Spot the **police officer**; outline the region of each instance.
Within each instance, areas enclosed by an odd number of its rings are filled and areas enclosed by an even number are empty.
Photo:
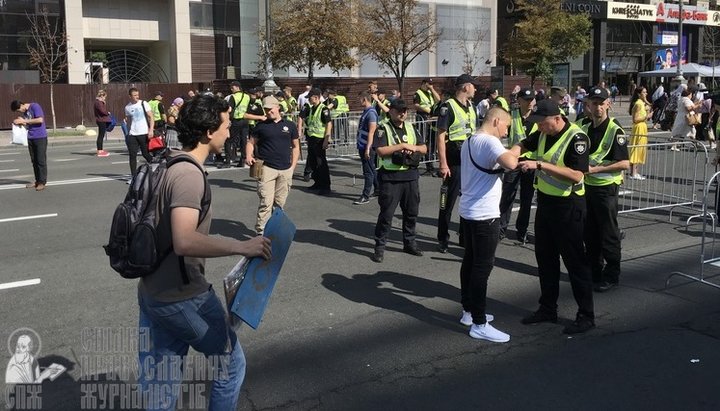
[[[413,101],[416,112],[415,121],[418,123],[417,128],[419,133],[423,135],[423,139],[430,145],[429,150],[429,160],[435,152],[436,148],[434,147],[435,143],[436,126],[428,122],[436,116],[435,111],[436,106],[441,100],[441,95],[434,89],[432,79],[422,79],[420,88],[415,92]],[[433,173],[434,169],[433,162],[429,161],[426,166],[428,171]]]
[[[298,102],[292,94],[292,88],[286,85],[283,89],[283,91],[287,105],[287,112],[286,119],[294,122],[298,109]]]
[[[155,124],[154,129],[161,132],[164,132],[167,119],[164,106],[162,103],[163,97],[163,92],[157,91],[153,99],[147,102],[150,106],[152,111]]]
[[[511,113],[511,110],[510,105],[507,100],[503,97],[497,94],[493,101],[491,106],[495,107],[499,107],[506,111],[507,113]]]
[[[562,87],[556,86],[552,86],[549,98],[555,102],[560,107],[561,113],[564,117],[567,115],[566,111],[563,105],[563,100],[566,94],[566,90]]]
[[[522,149],[536,152],[537,161],[523,161],[522,171],[535,170],[535,187],[538,191],[538,205],[535,222],[536,245],[535,250],[541,289],[540,306],[538,310],[523,319],[521,323],[528,324],[544,322],[557,322],[557,301],[559,294],[560,260],[561,255],[567,268],[574,297],[579,307],[575,321],[564,329],[565,334],[574,334],[586,332],[595,326],[594,317],[592,276],[583,245],[583,236],[586,213],[584,174],[589,170],[589,139],[582,129],[562,116],[558,104],[548,99],[537,103],[537,109],[528,119],[538,124],[538,130],[520,143]]]
[[[428,152],[422,134],[417,133],[412,123],[406,119],[407,115],[407,105],[403,100],[397,99],[390,104],[389,120],[378,125],[373,144],[378,156],[378,179],[380,183],[380,193],[378,200],[380,211],[375,229],[375,250],[371,259],[375,262],[379,263],[383,261],[387,237],[390,230],[394,213],[399,203],[403,217],[402,229],[403,233],[404,252],[417,256],[422,256],[422,252],[417,248],[415,227],[419,209],[420,197],[418,181],[420,176],[417,167],[422,157]]]
[[[471,99],[480,83],[469,74],[463,74],[455,79],[455,92],[454,97],[450,98],[440,107],[437,125],[438,132],[436,144],[439,160],[439,173],[447,190],[445,205],[439,209],[437,238],[439,251],[445,254],[448,250],[449,234],[448,229],[454,206],[460,192],[461,169],[460,154],[462,145],[474,132],[476,121],[476,111]]]
[[[323,195],[329,194],[331,185],[328,163],[327,162],[326,151],[328,147],[332,130],[332,124],[330,111],[320,100],[322,94],[321,90],[317,88],[312,88],[308,94],[308,99],[309,103],[301,111],[298,122],[298,131],[304,130],[308,149],[306,174],[310,169],[314,184],[308,188],[314,190],[318,190],[318,194]]]
[[[592,88],[584,101],[590,111],[591,118],[584,121],[581,126],[590,138],[589,170],[585,177],[587,209],[587,219],[585,227],[585,245],[591,269],[595,292],[608,291],[618,284],[620,274],[621,250],[621,241],[617,218],[618,210],[618,190],[623,181],[622,171],[630,167],[626,135],[616,119],[609,117],[610,100],[606,88]]]
[[[233,81],[230,86],[231,90],[231,94],[226,98],[231,108],[231,116],[230,137],[225,141],[224,148],[224,163],[218,166],[221,168],[229,167],[232,161],[236,160],[238,148],[243,152],[249,133],[249,126],[248,119],[245,118],[250,100],[250,96],[241,90],[241,84],[237,81]],[[241,158],[245,157],[241,155]]]
[[[337,143],[346,143],[348,139],[347,130],[347,114],[349,111],[349,106],[346,97],[337,93],[335,90],[328,90],[328,98],[324,103],[330,110],[331,116],[333,123],[333,139],[337,145]]]
[[[519,168],[514,170],[506,172],[503,177],[502,195],[500,202],[501,217],[500,222],[500,239],[504,238],[507,227],[509,223],[518,189],[520,187],[520,208],[516,222],[516,239],[525,244],[528,240],[528,228],[533,196],[535,191],[533,186],[534,180],[534,170],[529,170],[523,173]],[[537,125],[528,121],[528,117],[530,116],[535,105],[535,91],[531,88],[525,88],[518,91],[517,98],[518,108],[512,111],[510,131],[508,135],[508,148],[511,148],[537,130]],[[528,151],[521,155],[520,161],[534,160],[533,153]]]

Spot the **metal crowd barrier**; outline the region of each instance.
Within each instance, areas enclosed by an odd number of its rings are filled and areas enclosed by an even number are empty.
[[[643,145],[632,145],[628,147],[631,159],[636,150],[646,150],[646,156],[645,163],[640,165],[639,172],[645,179],[635,179],[627,173],[620,191],[618,208],[620,213],[628,213],[661,209],[669,209],[669,219],[676,208],[684,208],[689,209],[693,212],[700,212],[702,205],[702,188],[707,175],[709,160],[707,148],[701,143],[693,141],[667,141],[663,142],[655,142]],[[703,216],[698,214],[689,216],[687,223],[694,219]],[[628,136],[630,142],[633,136]]]

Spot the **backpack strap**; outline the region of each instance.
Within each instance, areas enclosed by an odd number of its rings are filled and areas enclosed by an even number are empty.
[[[469,157],[473,165],[479,170],[488,174],[499,174],[504,172],[504,168],[492,169],[488,169],[483,167],[476,163],[472,156],[472,154],[471,145],[468,145],[468,151]]]
[[[211,201],[211,194],[205,170],[193,160],[189,154],[180,154],[168,158],[167,168],[168,168],[177,163],[182,162],[188,162],[194,165],[203,173],[204,191],[201,201],[201,207],[198,222],[198,227],[208,214]],[[189,284],[189,277],[187,273],[184,256],[178,256],[178,261],[184,285],[185,284]],[[170,246],[172,249],[172,244]]]

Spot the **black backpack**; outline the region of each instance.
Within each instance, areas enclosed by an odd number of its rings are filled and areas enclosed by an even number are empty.
[[[113,216],[108,245],[102,246],[110,260],[110,266],[124,278],[137,278],[147,276],[155,271],[172,250],[172,243],[161,249],[156,233],[157,219],[157,203],[159,192],[168,168],[179,162],[189,162],[197,166],[196,162],[187,154],[170,155],[171,150],[166,150],[151,163],[141,165],[131,183],[124,201],[118,205]],[[209,211],[210,199],[209,187],[205,176],[199,223],[203,220]],[[189,283],[183,257],[179,256],[179,263],[184,283]]]

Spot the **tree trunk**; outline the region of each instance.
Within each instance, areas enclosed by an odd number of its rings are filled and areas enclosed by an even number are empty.
[[[311,50],[310,52],[309,50],[308,57],[307,65],[308,69],[308,81],[312,86],[312,82],[314,78],[314,56]]]
[[[53,131],[56,131],[57,127],[56,122],[56,117],[54,101],[54,84],[50,82],[50,97],[51,111],[53,123]]]

